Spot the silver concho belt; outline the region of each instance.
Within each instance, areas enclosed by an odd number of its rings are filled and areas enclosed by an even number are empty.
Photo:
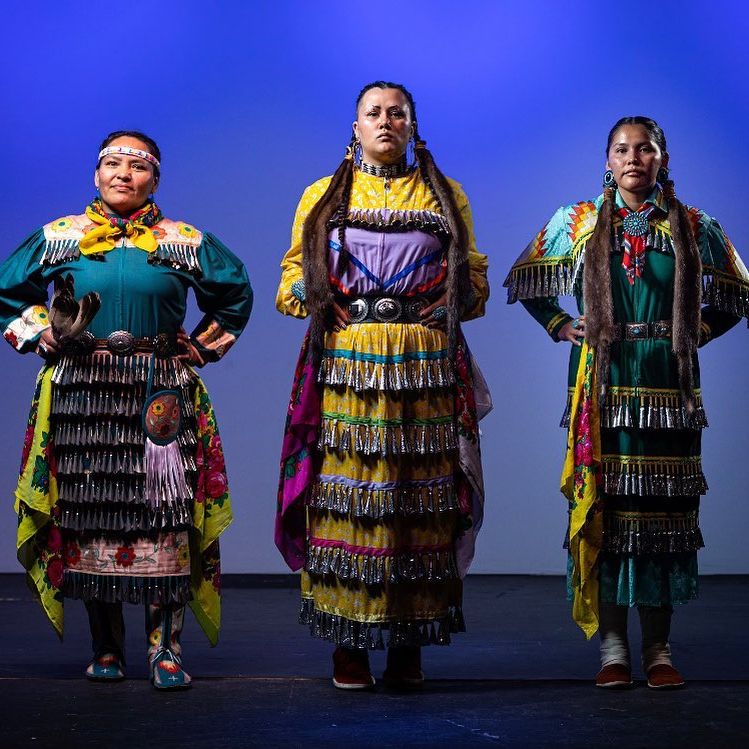
[[[100,339],[95,337],[90,331],[85,331],[77,338],[66,341],[63,346],[63,353],[77,355],[90,353],[97,349],[104,349],[116,355],[127,355],[138,352],[154,352],[159,356],[174,356],[177,352],[176,338],[175,334],[160,333],[154,337],[144,338],[138,338],[128,331],[119,330],[113,332],[106,338]]]
[[[343,300],[343,304],[348,311],[351,323],[379,322],[384,323],[394,322],[411,323],[422,323],[421,311],[431,303],[424,297],[380,296],[368,296],[345,300]]]
[[[636,323],[628,322],[615,325],[614,332],[614,340],[620,340],[631,341],[651,339],[668,339],[672,337],[672,324],[670,320]]]

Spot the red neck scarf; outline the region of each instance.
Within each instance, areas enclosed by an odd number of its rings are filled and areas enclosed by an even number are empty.
[[[632,286],[636,278],[640,278],[644,269],[645,261],[646,239],[649,229],[649,217],[656,206],[652,204],[644,204],[635,212],[626,207],[622,207],[617,211],[623,220],[623,243],[624,253],[622,264],[629,282]]]

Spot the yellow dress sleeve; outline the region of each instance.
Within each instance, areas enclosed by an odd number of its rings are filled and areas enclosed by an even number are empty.
[[[462,320],[468,320],[483,316],[490,291],[487,275],[488,267],[488,256],[477,251],[471,208],[467,197],[460,184],[452,180],[448,180],[453,190],[457,205],[467,229],[469,242],[469,250],[468,255],[470,276],[474,297],[473,304],[463,313]]]
[[[303,281],[302,252],[302,234],[304,223],[312,208],[322,196],[330,183],[330,177],[325,177],[306,188],[300,200],[296,210],[292,228],[291,245],[281,261],[281,279],[276,298],[276,307],[282,314],[302,318],[306,317],[308,313],[306,306],[302,300],[292,292],[292,284]]]

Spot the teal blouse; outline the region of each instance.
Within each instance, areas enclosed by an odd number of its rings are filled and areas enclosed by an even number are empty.
[[[77,299],[92,290],[101,296],[101,308],[87,329],[97,338],[106,338],[112,331],[125,330],[137,337],[151,337],[161,333],[175,334],[184,323],[189,288],[193,290],[198,306],[205,315],[191,335],[206,360],[218,360],[241,333],[247,322],[252,308],[253,292],[243,263],[212,234],[201,232],[187,224],[164,219],[151,229],[159,241],[159,249],[152,255],[132,245],[126,238],[110,251],[87,256],[81,255],[77,244],[91,224],[85,215],[59,219],[34,232],[0,267],[0,325],[7,341],[22,353],[35,349],[41,332],[48,326],[47,310],[48,288],[57,276],[72,274]]]

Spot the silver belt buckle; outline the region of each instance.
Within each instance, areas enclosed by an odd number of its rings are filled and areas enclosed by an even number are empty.
[[[398,319],[402,312],[402,305],[400,301],[391,297],[384,297],[377,300],[374,304],[372,314],[375,319],[381,322],[389,322]]]
[[[131,353],[134,349],[134,335],[127,331],[120,330],[110,333],[107,339],[107,347],[111,353],[123,355]]]

